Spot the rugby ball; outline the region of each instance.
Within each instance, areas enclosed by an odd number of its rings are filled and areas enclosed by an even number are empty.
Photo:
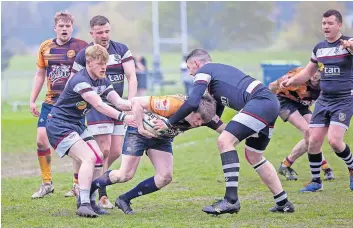
[[[160,119],[164,121],[165,121],[169,120],[167,118],[151,112],[147,111],[145,111],[143,115],[143,125],[146,130],[154,134],[159,136],[163,134],[165,132],[158,132],[155,130],[154,129],[154,125],[155,127],[154,121]]]

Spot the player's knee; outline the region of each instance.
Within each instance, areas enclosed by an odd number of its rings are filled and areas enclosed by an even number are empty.
[[[309,145],[310,133],[309,129],[306,129],[304,132],[304,138],[305,144]]]
[[[87,153],[79,159],[81,159],[81,164],[89,163],[90,164],[94,164],[95,166],[97,159],[98,158],[94,155],[93,151],[92,153]]]
[[[339,137],[334,136],[330,136],[329,138],[328,136],[328,141],[331,148],[335,151],[340,151],[340,150],[342,146],[342,144],[344,144],[341,138]]]
[[[256,164],[261,161],[264,157],[263,158],[263,153],[259,153],[250,151],[246,149],[245,152],[245,156],[249,164],[252,165]]]
[[[157,187],[159,187],[160,188],[165,186],[169,184],[170,182],[171,184],[172,178],[172,173],[171,173],[167,172],[169,173],[160,174],[156,174],[155,178],[157,183],[156,182]]]
[[[217,145],[220,151],[223,151],[229,147],[233,147],[233,145],[223,137],[222,136],[222,135],[218,137],[217,141]]]
[[[49,148],[48,144],[46,140],[41,138],[38,138],[37,141],[37,148],[41,150],[47,149]]]
[[[134,177],[134,172],[129,171],[127,172],[122,172],[119,179],[120,179],[120,182],[126,182],[130,180]]]

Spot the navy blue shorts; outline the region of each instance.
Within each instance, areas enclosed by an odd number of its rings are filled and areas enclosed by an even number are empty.
[[[149,149],[153,149],[162,151],[170,153],[173,153],[172,146],[173,139],[169,138],[163,139],[152,138],[150,139],[143,136],[139,134],[137,128],[129,126],[128,126],[124,140],[123,149],[122,148],[122,153],[126,155],[137,156],[142,156],[144,152],[148,150]]]
[[[275,123],[279,113],[280,107],[279,101],[276,96],[272,92],[268,90],[264,90],[255,96],[250,100],[246,104],[243,109],[238,112],[227,125],[225,129],[227,131],[234,135],[240,142],[246,139],[246,148],[251,151],[262,153],[266,148],[269,142],[272,135]]]
[[[147,89],[147,73],[136,73],[137,80],[138,84],[137,88],[142,89]]]
[[[37,127],[45,127],[47,122],[47,119],[48,115],[53,107],[53,105],[46,103],[42,103],[42,105],[40,115],[38,120]]]
[[[46,126],[48,115],[51,111],[53,107],[53,105],[46,103],[42,103],[42,105],[40,115],[38,120],[37,127],[46,127]],[[84,116],[81,120],[82,124],[85,124],[85,118]]]
[[[66,155],[71,147],[78,141],[81,139],[87,141],[87,139],[93,139],[91,134],[86,127],[82,122],[74,123],[67,122],[56,118],[48,118],[46,126],[47,133],[50,144],[59,156],[62,157]]]
[[[337,125],[341,126],[347,130],[349,127],[351,119],[353,115],[353,96],[342,98],[325,98],[320,95],[315,104],[313,115],[310,122],[309,127],[327,127],[330,125]]]
[[[297,111],[299,112],[301,116],[307,115],[308,114],[312,114],[311,109],[310,111],[309,106],[299,103],[287,98],[278,96],[278,100],[280,101],[280,111],[279,115],[284,122],[286,122],[291,114],[292,114]]]

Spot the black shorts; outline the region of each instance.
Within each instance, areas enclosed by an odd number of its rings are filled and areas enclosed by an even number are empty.
[[[294,101],[288,98],[278,96],[278,100],[280,101],[280,111],[279,115],[284,122],[286,122],[291,114],[292,114],[297,111],[303,116],[308,114],[312,114],[311,109],[310,111],[309,106],[304,105]]]

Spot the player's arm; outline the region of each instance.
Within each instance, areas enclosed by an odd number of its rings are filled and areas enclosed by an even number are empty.
[[[109,93],[108,93],[106,97],[108,101],[112,103],[117,109],[124,111],[131,111],[131,101],[127,100],[121,98],[117,92],[112,89]],[[112,86],[110,87],[112,88]]]
[[[133,114],[135,118],[138,129],[138,132],[142,135],[149,138],[154,137],[158,137],[156,136],[150,132],[144,129],[143,124],[143,115],[144,109],[151,111],[150,104],[150,96],[146,96],[144,97],[136,97],[132,99],[132,108]]]
[[[105,115],[118,120],[119,121],[123,122],[128,125],[132,124],[135,118],[131,115],[127,115],[111,107],[102,101],[101,97],[95,92],[95,91],[91,90],[86,92],[81,93],[82,98],[90,104],[99,112]]]
[[[218,133],[222,133],[226,126],[227,125],[223,123],[223,122],[218,115],[215,115],[209,123],[203,125],[206,126],[218,132]]]
[[[341,47],[343,49],[347,49],[349,53],[353,55],[353,38],[351,38],[347,40],[340,39]]]
[[[37,66],[36,74],[34,78],[31,94],[30,99],[30,110],[33,115],[37,117],[39,116],[39,112],[38,111],[35,103],[42,88],[45,81],[45,68],[44,68]]]
[[[296,76],[289,79],[283,80],[280,85],[280,89],[282,89],[285,87],[293,86],[297,86],[302,84],[309,80],[316,72],[318,70],[317,61],[315,64],[312,59],[304,69],[299,72]]]
[[[136,96],[137,90],[137,79],[136,75],[135,62],[132,56],[132,54],[128,47],[125,45],[123,45],[123,52],[125,53],[121,60],[125,75],[128,82],[128,99],[130,100],[134,97]]]

